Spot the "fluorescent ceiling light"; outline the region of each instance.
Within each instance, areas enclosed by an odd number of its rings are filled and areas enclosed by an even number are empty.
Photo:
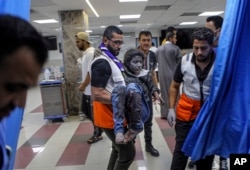
[[[117,25],[118,27],[122,27],[124,25]]]
[[[40,24],[53,23],[58,23],[58,21],[54,19],[48,19],[44,20],[34,20],[32,21]]]
[[[61,28],[56,28],[58,29],[54,29],[57,31],[61,31]]]
[[[94,31],[91,30],[87,30],[84,32],[90,33]]]
[[[120,15],[120,19],[136,19],[140,18],[141,15],[140,14],[136,14],[134,15]]]
[[[144,2],[149,0],[119,0],[119,2]]]
[[[102,25],[103,26],[99,26],[102,28],[106,28],[106,26]]]
[[[93,12],[96,16],[97,17],[99,17],[99,15],[96,11],[92,5],[89,1],[90,0],[85,0],[86,2],[89,6]]]
[[[204,12],[198,15],[201,16],[210,16],[219,15],[225,12],[223,11],[213,11],[209,12]]]
[[[178,25],[193,25],[199,22],[195,21],[193,22],[183,22]]]

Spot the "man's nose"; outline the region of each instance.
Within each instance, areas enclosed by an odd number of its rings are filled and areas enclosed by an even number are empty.
[[[202,54],[202,51],[200,47],[197,52],[199,56],[199,54]]]

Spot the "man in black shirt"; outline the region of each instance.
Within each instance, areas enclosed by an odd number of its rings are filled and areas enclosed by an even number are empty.
[[[110,26],[105,29],[103,36],[103,40],[100,46],[95,52],[95,58],[91,66],[91,89],[93,101],[94,121],[95,125],[102,128],[112,143],[112,149],[107,169],[110,170],[128,170],[134,159],[135,155],[135,147],[133,142],[131,141],[125,144],[116,144],[115,139],[113,113],[111,102],[111,93],[116,85],[125,85],[125,82],[122,73],[124,70],[122,65],[116,57],[119,53],[123,42],[123,33],[118,27],[114,26]]]
[[[176,70],[174,74],[174,78],[170,86],[169,99],[169,103],[168,122],[171,127],[175,124],[176,137],[176,143],[172,161],[171,170],[185,170],[188,158],[181,150],[187,136],[204,102],[207,98],[210,92],[211,81],[212,77],[214,62],[215,58],[215,54],[212,46],[214,33],[209,29],[204,27],[195,30],[193,34],[193,53],[188,54],[182,57],[181,61],[178,65]],[[214,156],[212,155],[203,159],[196,161],[197,170],[211,170]],[[175,106],[181,83],[183,84],[183,91],[177,104],[175,108]]]

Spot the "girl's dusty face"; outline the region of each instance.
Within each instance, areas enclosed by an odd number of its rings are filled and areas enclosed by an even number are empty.
[[[142,62],[143,60],[141,56],[136,55],[136,56],[133,57],[129,63],[129,70],[135,74],[135,75],[139,75],[142,69]]]

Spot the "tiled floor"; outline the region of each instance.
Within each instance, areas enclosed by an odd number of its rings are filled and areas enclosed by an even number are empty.
[[[28,94],[27,103],[21,130],[18,144],[18,148],[16,156],[15,169],[40,170],[105,170],[107,166],[109,156],[111,148],[111,143],[104,134],[102,140],[91,145],[85,141],[91,136],[93,129],[92,124],[88,121],[81,122],[77,116],[72,116],[68,118],[68,121],[64,122],[56,122],[49,124],[44,118],[40,91],[39,86],[30,90]],[[160,157],[153,157],[145,151],[144,135],[143,131],[137,138],[136,143],[136,156],[134,161],[129,170],[169,170],[171,162],[173,149],[175,143],[174,136],[175,134],[173,129],[169,127],[165,120],[160,119],[159,106],[155,106],[159,108],[154,110],[153,131],[153,144],[160,152]],[[216,162],[216,167],[218,166]]]

